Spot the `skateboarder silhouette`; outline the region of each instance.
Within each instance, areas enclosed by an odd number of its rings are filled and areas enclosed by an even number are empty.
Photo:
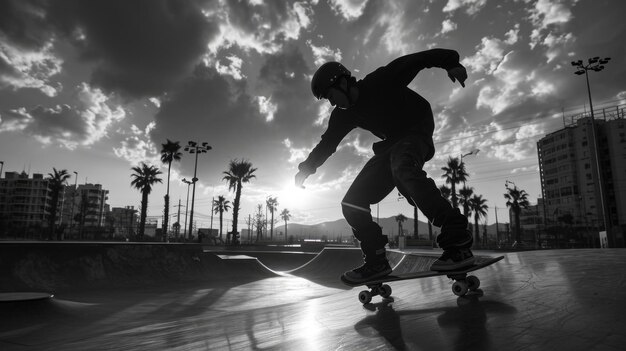
[[[412,205],[417,206],[433,225],[441,227],[441,233],[437,237],[437,243],[444,251],[440,258],[430,267],[434,270],[454,270],[473,264],[474,258],[470,248],[473,242],[472,235],[467,229],[468,220],[443,197],[435,183],[423,170],[424,164],[434,156],[435,151],[433,139],[434,121],[430,103],[407,86],[423,68],[437,67],[445,69],[452,82],[458,81],[464,88],[467,77],[466,69],[459,63],[459,55],[455,50],[433,49],[403,56],[376,70],[357,81],[340,62],[327,62],[320,66],[312,78],[311,87],[314,96],[318,99],[327,99],[334,108],[330,116],[327,128],[320,141],[301,164],[295,178],[296,186],[302,186],[307,177],[314,173],[336,150],[337,146],[350,131],[357,127],[370,131],[382,140],[373,144],[374,155],[365,165],[353,182],[342,201],[342,212],[360,243],[364,258],[364,265],[344,273],[343,278],[349,282],[358,283],[389,275],[392,270],[388,262],[385,249],[388,239],[372,218],[370,206],[383,200],[395,187]]]

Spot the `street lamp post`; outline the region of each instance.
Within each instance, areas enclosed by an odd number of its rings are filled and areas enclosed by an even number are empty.
[[[72,203],[70,219],[70,226],[68,234],[71,236],[74,222],[74,213],[75,199],[77,191],[77,184],[78,172],[76,171],[72,171],[75,175],[75,184],[74,190],[72,193]]]
[[[190,214],[190,218],[188,239],[191,240],[192,229],[193,225],[193,220],[195,197],[195,193],[196,183],[198,179],[196,176],[197,174],[197,162],[199,153],[205,153],[213,148],[206,143],[208,142],[203,142],[200,144],[194,141],[189,141],[187,146],[183,149],[190,153],[195,154],[194,177],[192,179],[193,184],[192,199],[191,209]]]
[[[464,165],[463,162],[463,158],[466,156],[473,155],[477,155],[480,150],[479,149],[475,149],[466,154],[462,154],[460,157],[460,165],[463,169]],[[465,187],[465,180],[464,182],[463,181]]]
[[[187,183],[187,193],[186,204],[185,209],[186,207],[185,214],[185,223],[183,231],[183,239],[186,235],[187,227],[187,221],[189,202],[189,193],[190,185],[194,182],[190,181],[189,181],[184,178],[182,180],[186,185]]]
[[[614,239],[610,229],[610,219],[605,197],[605,186],[600,165],[598,150],[598,144],[595,124],[595,120],[588,73],[589,70],[599,72],[603,70],[605,65],[610,61],[609,57],[602,59],[598,57],[589,58],[586,64],[581,60],[571,62],[572,65],[578,69],[575,73],[577,75],[585,74],[591,114],[591,131],[593,140],[591,144],[594,149],[592,153],[595,159],[595,164],[597,172],[599,191],[599,195],[603,217],[604,226],[607,236],[609,247],[615,247]]]

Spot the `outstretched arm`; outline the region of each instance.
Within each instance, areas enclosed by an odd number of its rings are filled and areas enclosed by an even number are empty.
[[[453,82],[457,79],[464,87],[464,82],[467,77],[466,69],[459,63],[459,55],[455,50],[441,49],[430,49],[432,50],[423,51],[403,56],[394,60],[386,66],[392,76],[403,85],[408,85],[422,69],[426,68],[437,67],[448,70],[448,75]]]
[[[355,127],[342,122],[348,116],[341,116],[344,110],[334,109],[331,114],[328,127],[325,133],[322,135],[321,140],[310,153],[306,160],[299,164],[298,168],[299,170],[295,177],[296,186],[301,187],[308,176],[315,173],[318,167],[322,165],[336,150],[336,149],[342,139]]]

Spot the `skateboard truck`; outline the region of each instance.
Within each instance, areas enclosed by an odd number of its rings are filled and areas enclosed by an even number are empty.
[[[460,297],[466,295],[470,291],[477,291],[480,285],[480,281],[478,277],[472,275],[468,276],[466,272],[463,274],[457,274],[447,275],[448,279],[449,278],[455,281],[452,285],[452,291],[455,295]]]
[[[392,293],[392,288],[388,284],[379,283],[366,286],[371,290],[364,290],[359,293],[358,297],[360,302],[364,304],[371,302],[373,296],[379,295],[385,299],[390,297]]]
[[[480,286],[480,281],[478,277],[471,275],[468,276],[466,272],[462,274],[455,274],[447,275],[447,277],[453,280],[452,291],[455,295],[460,297],[465,295],[469,292],[478,290]],[[373,296],[377,296],[379,295],[383,298],[389,298],[392,293],[392,288],[387,284],[379,283],[365,285],[370,289],[361,291],[358,296],[359,300],[362,304],[367,304],[371,302]]]

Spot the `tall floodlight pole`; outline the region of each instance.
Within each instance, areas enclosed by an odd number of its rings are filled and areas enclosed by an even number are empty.
[[[460,164],[462,168],[464,164],[463,162],[463,158],[467,156],[473,155],[477,155],[480,150],[479,149],[475,149],[469,152],[470,153],[462,154],[460,157]],[[463,181],[465,187],[465,180],[464,182]]]
[[[74,213],[75,199],[77,191],[77,184],[78,172],[76,171],[72,171],[75,175],[75,185],[74,190],[72,193],[72,205],[71,209],[70,222],[69,234],[71,237],[72,233],[73,226],[74,220]]]
[[[213,148],[206,143],[208,142],[203,142],[200,144],[194,141],[189,141],[187,146],[183,149],[190,153],[195,154],[194,177],[192,179],[193,186],[192,195],[192,201],[190,214],[190,218],[188,239],[191,240],[191,237],[193,225],[193,220],[195,197],[195,193],[196,183],[198,179],[197,176],[197,162],[199,153],[205,153]]]
[[[586,65],[582,60],[572,61],[571,64],[578,69],[575,73],[577,75],[585,74],[591,114],[591,127],[593,152],[597,173],[599,190],[599,194],[603,216],[603,222],[607,237],[609,247],[615,247],[614,239],[610,227],[610,219],[606,202],[605,193],[605,186],[602,174],[602,169],[600,165],[597,136],[596,132],[594,112],[589,81],[588,72],[589,70],[598,72],[604,70],[604,65],[611,61],[609,57],[602,59],[598,57],[589,58]]]
[[[2,174],[4,162],[2,161],[0,161],[0,178],[2,178]]]
[[[194,182],[190,181],[189,181],[184,178],[182,180],[186,185],[187,183],[187,193],[186,204],[185,209],[186,207],[185,214],[185,223],[183,229],[183,238],[185,238],[187,230],[187,224],[189,201],[189,193],[190,185]]]

